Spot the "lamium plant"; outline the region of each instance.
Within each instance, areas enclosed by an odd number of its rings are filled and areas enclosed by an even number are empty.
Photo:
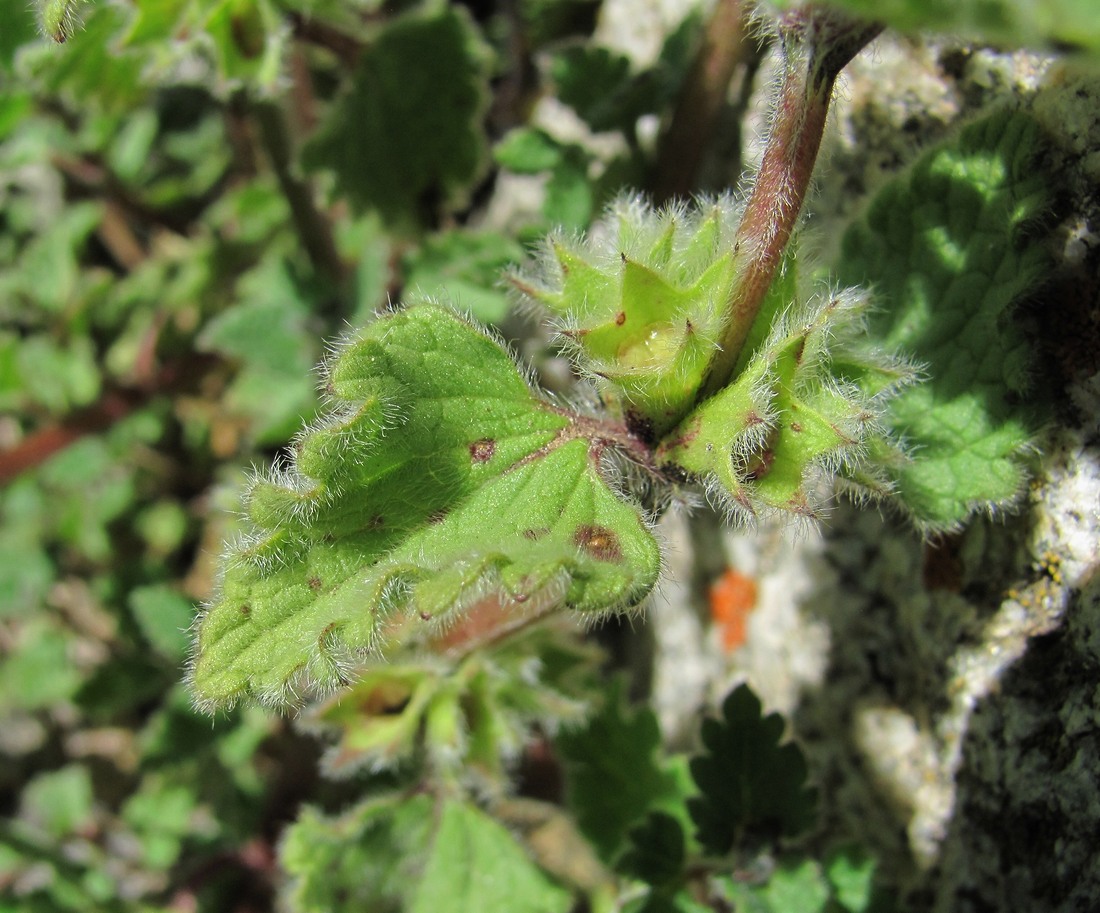
[[[564,402],[544,395],[498,339],[444,301],[411,297],[339,343],[322,370],[328,414],[297,437],[285,465],[253,483],[246,496],[249,529],[226,553],[219,592],[198,622],[190,679],[197,703],[211,710],[246,698],[282,705],[349,684],[367,659],[409,644],[439,645],[458,624],[477,638],[509,630],[562,608],[589,618],[638,606],[657,582],[663,561],[653,526],[667,505],[697,489],[736,523],[776,513],[811,519],[839,487],[872,498],[896,498],[926,528],[948,528],[983,506],[1009,502],[1019,489],[1018,444],[1027,427],[1008,414],[970,415],[962,432],[998,449],[1005,481],[970,494],[956,471],[922,472],[923,451],[948,462],[953,455],[923,440],[944,430],[941,388],[916,384],[920,366],[946,355],[929,345],[951,345],[927,325],[971,305],[950,294],[931,304],[923,287],[901,285],[887,310],[873,288],[893,293],[896,277],[877,273],[887,254],[861,255],[881,234],[854,227],[847,243],[846,286],[808,276],[791,239],[812,170],[838,72],[879,28],[812,5],[779,17],[784,71],[763,160],[744,205],[729,195],[655,208],[636,196],[622,196],[586,235],[551,234],[530,264],[507,278],[518,299],[548,323],[589,393]],[[1006,112],[970,129],[955,146],[933,154],[897,185],[886,231],[908,252],[926,245],[979,252],[993,272],[972,312],[991,325],[1040,271],[1040,255],[1010,239],[1042,207],[1042,193],[1025,172],[1037,141],[1025,115]],[[920,181],[941,183],[950,212],[945,230],[929,223],[927,205],[906,222],[905,195],[928,196]],[[1006,232],[1005,259],[1023,258],[1023,269],[1003,269],[975,226]],[[969,391],[956,390],[965,409],[980,410]],[[951,181],[965,182],[966,192],[952,197]]]
[[[943,850],[978,847],[911,878],[898,842],[925,833],[904,801],[862,814],[882,791],[847,760],[896,738],[893,709],[913,714],[938,790],[983,736],[971,689],[955,694],[980,630],[1002,643],[1002,614],[1044,631],[1055,609],[1049,555],[1024,555],[1023,539],[1046,542],[1056,483],[1030,483],[1042,442],[1048,359],[1085,320],[1090,286],[1089,85],[1079,91],[1069,51],[1100,52],[1095,0],[1061,0],[1066,16],[1027,0],[718,0],[687,4],[644,63],[603,41],[634,0],[400,0],[0,0],[0,691],[6,795],[0,852],[0,911],[290,910],[294,913],[575,913],[885,913],[953,897],[937,883],[992,855],[968,796],[922,791],[915,805],[956,809]],[[830,645],[821,685],[797,689],[799,713],[788,723],[741,683],[693,721],[688,701],[757,663],[768,638],[742,644],[746,606],[762,598],[751,632],[775,633],[770,576],[750,579],[713,536],[720,525],[829,524],[839,573],[812,582],[812,638],[775,667]],[[1056,217],[1068,260],[1081,257],[1082,288],[1038,311]],[[867,11],[891,29],[951,29],[951,38],[882,43],[883,68],[863,49],[880,33]],[[1042,43],[1066,57],[1065,70],[1028,68],[991,48]],[[877,518],[829,514],[842,496],[910,525],[868,545]],[[744,188],[725,186],[742,168],[736,122],[764,126]],[[700,663],[684,658],[665,624],[707,622],[719,630],[699,631]],[[883,156],[913,143],[925,144],[906,166],[861,185]],[[826,134],[835,84],[856,54],[842,119]],[[1009,513],[1031,496],[1037,509],[1003,531],[971,519]],[[1016,565],[1037,558],[1045,587],[1020,587]],[[855,729],[826,722],[865,704],[875,712]],[[1083,331],[1064,358],[1067,373],[1094,347]],[[1062,474],[1063,436],[1038,471]],[[918,566],[924,537],[951,546]],[[910,637],[914,624],[935,633],[936,651]],[[1087,838],[1066,859],[1091,860]]]

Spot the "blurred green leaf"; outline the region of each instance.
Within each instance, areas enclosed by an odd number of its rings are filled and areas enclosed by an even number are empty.
[[[421,794],[407,797],[394,796],[369,800],[336,818],[328,818],[308,807],[288,829],[280,850],[280,861],[292,879],[289,896],[290,908],[298,913],[352,913],[356,911],[401,911],[416,885],[429,849],[436,806],[431,796]]]
[[[721,719],[705,719],[701,732],[705,752],[691,759],[691,773],[702,795],[687,802],[698,831],[697,838],[709,854],[722,855],[727,853],[748,833],[771,839],[798,834],[813,820],[817,794],[806,786],[807,766],[800,749],[793,743],[780,744],[785,723],[777,713],[763,716],[761,702],[746,685],[739,685],[723,701]]]
[[[115,138],[109,153],[109,163],[116,175],[123,180],[132,180],[139,172],[149,156],[159,128],[158,119],[154,111],[147,109],[136,111],[125,123],[122,129]]]
[[[578,45],[561,50],[553,60],[552,73],[561,100],[574,108],[594,131],[620,130],[631,131],[638,116],[649,109],[649,100],[646,96],[646,87],[633,77],[632,66],[628,57],[604,47]]]
[[[0,73],[10,71],[15,51],[22,45],[35,39],[38,36],[34,14],[30,5],[22,0],[0,0],[0,21],[5,25],[0,30]],[[4,131],[0,130],[0,136]]]
[[[848,846],[836,850],[829,856],[824,866],[825,873],[837,903],[850,913],[862,913],[870,909],[873,896],[873,882],[875,871],[875,860],[865,851],[858,847]]]
[[[242,278],[238,286],[239,302],[207,322],[199,338],[199,348],[231,356],[241,362],[241,368],[228,391],[224,404],[230,411],[248,417],[252,423],[252,435],[258,443],[284,442],[299,425],[302,416],[311,414],[317,401],[311,369],[317,358],[315,336],[306,329],[308,305],[287,264],[277,257],[269,257]]]
[[[161,584],[136,588],[130,592],[129,601],[130,609],[144,636],[157,651],[170,660],[179,662],[186,654],[190,639],[189,631],[195,612],[193,603],[170,586]]]
[[[26,301],[53,313],[63,312],[72,308],[75,295],[82,281],[80,256],[86,241],[101,220],[101,207],[95,202],[85,202],[70,206],[50,221],[44,232],[30,242],[22,251],[18,265],[18,271],[4,277],[5,290],[21,295]]]
[[[682,878],[686,858],[684,833],[679,821],[670,815],[657,811],[649,814],[642,822],[629,831],[629,847],[616,864],[616,869],[622,873],[657,887],[672,885]]]
[[[630,139],[634,138],[638,118],[645,114],[661,110],[674,99],[690,63],[700,21],[696,15],[689,15],[666,37],[657,61],[645,70],[637,72],[627,56],[611,49],[590,44],[575,44],[556,53],[551,64],[551,74],[561,100],[574,108],[594,131],[620,130]]]
[[[979,43],[991,43],[1042,49],[1066,49],[1086,51],[1093,55],[1100,54],[1100,7],[1092,0],[830,0],[831,4],[904,31],[926,30],[940,34],[951,33]],[[790,6],[795,0],[782,0],[781,5]]]
[[[510,310],[510,300],[501,283],[503,270],[522,259],[525,251],[513,240],[493,232],[474,233],[467,229],[430,236],[423,245],[405,258],[406,288],[419,296],[434,299],[446,299],[483,322],[493,323],[502,320]]]
[[[197,825],[197,802],[192,789],[185,785],[172,783],[167,777],[152,775],[145,778],[138,791],[131,795],[122,808],[122,817],[140,838],[139,848],[144,864],[155,870],[167,869],[174,864],[179,856],[183,840],[201,830]]]
[[[81,671],[71,662],[72,639],[52,626],[43,617],[29,622],[18,630],[10,653],[0,665],[0,706],[30,710],[44,708],[70,699],[81,684]]]
[[[512,913],[564,913],[572,907],[572,897],[539,870],[503,826],[469,803],[420,795],[370,800],[337,819],[325,818],[308,809],[290,830],[282,848],[282,863],[296,879],[292,887],[291,908],[299,913],[346,913],[362,910],[462,913],[487,910],[507,910]]]
[[[829,888],[819,866],[814,861],[807,859],[789,858],[782,861],[763,884],[755,885],[739,881],[733,878],[723,878],[721,882],[726,899],[732,902],[737,910],[754,913],[826,913],[830,899]]]
[[[536,128],[523,127],[511,130],[494,148],[493,155],[498,164],[519,174],[533,174],[552,169],[562,160],[562,145],[544,131]]]
[[[90,776],[86,766],[73,764],[48,773],[38,774],[23,791],[21,815],[40,826],[45,834],[58,839],[74,832],[89,821],[92,814],[93,796]]]
[[[620,683],[609,689],[604,705],[582,728],[564,731],[558,736],[557,743],[565,765],[568,801],[582,831],[592,842],[604,860],[612,863],[629,846],[628,833],[632,827],[643,822],[650,811],[661,810],[674,813],[683,803],[682,783],[659,761],[660,734],[656,718],[652,711],[643,707],[632,711],[625,708]]]
[[[286,33],[270,0],[216,0],[205,5],[210,10],[201,25],[213,40],[220,74],[230,87],[242,82],[254,85],[262,91],[274,91],[280,78],[282,58],[286,48]]]
[[[460,8],[446,4],[433,12],[405,14],[385,26],[363,54],[350,90],[336,102],[316,139],[308,147],[303,158],[309,168],[332,168],[339,190],[361,207],[376,207],[391,225],[407,229],[432,224],[439,213],[465,204],[471,185],[482,173],[488,155],[481,123],[487,104],[486,53],[479,36]]]
[[[81,27],[64,45],[44,41],[37,45],[24,48],[21,70],[39,82],[41,87],[56,95],[59,101],[75,111],[95,110],[119,114],[140,104],[148,97],[151,87],[142,77],[143,60],[140,55],[122,47],[121,37],[130,20],[131,11],[127,6],[99,2],[85,4],[81,17]]]
[[[444,804],[431,850],[408,907],[411,913],[480,913],[485,910],[507,910],[511,913],[565,913],[573,907],[571,894],[555,884],[531,862],[523,849],[503,826],[475,807],[464,802],[450,801]]]

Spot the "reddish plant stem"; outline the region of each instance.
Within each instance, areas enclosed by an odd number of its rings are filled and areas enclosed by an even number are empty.
[[[119,421],[135,409],[143,400],[143,396],[135,391],[114,390],[108,392],[95,404],[68,417],[64,421],[50,425],[33,433],[11,449],[0,451],[0,485],[6,484],[24,472],[44,462],[51,456],[67,447],[83,436],[104,430]]]
[[[108,388],[96,402],[30,434],[13,447],[0,451],[0,485],[5,485],[23,473],[40,465],[84,436],[105,431],[159,395],[169,395],[195,386],[217,361],[212,356],[191,354],[188,358],[166,364],[141,386]]]
[[[346,68],[353,69],[357,66],[364,44],[354,36],[345,33],[319,20],[295,11],[288,16],[295,39],[303,42],[324,48],[334,54]]]
[[[337,246],[333,229],[327,217],[316,205],[312,184],[295,172],[291,139],[282,109],[276,103],[264,101],[255,103],[253,110],[262,143],[278,182],[290,208],[292,220],[303,247],[317,273],[335,288],[341,288],[349,272],[349,267],[343,261]]]
[[[825,126],[833,85],[842,68],[882,30],[879,24],[869,24],[811,4],[780,19],[780,34],[786,59],[782,85],[776,103],[769,140],[734,242],[734,285],[728,303],[720,346],[701,391],[703,397],[710,396],[729,382],[753,322],[770,287],[805,200]]]
[[[684,82],[673,116],[660,144],[653,183],[653,196],[658,203],[689,194],[695,188],[697,172],[726,102],[730,84],[739,65],[748,63],[755,55],[752,42],[745,34],[747,17],[744,0],[718,0],[705,28],[700,47]]]

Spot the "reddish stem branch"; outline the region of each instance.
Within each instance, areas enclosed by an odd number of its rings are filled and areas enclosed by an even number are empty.
[[[744,0],[718,0],[704,31],[701,44],[686,78],[670,123],[660,145],[653,184],[654,199],[659,202],[689,194],[695,187],[697,172],[726,102],[730,85],[737,67],[753,57],[752,43],[746,36],[746,13]]]
[[[880,25],[862,22],[811,4],[784,17],[779,25],[786,60],[785,70],[765,153],[735,239],[733,273],[735,277],[719,351],[712,364],[701,394],[708,397],[728,383],[751,327],[775,275],[805,199],[824,130],[834,82],[845,65],[882,30]]]
[[[212,356],[192,355],[186,359],[166,364],[145,384],[139,387],[118,387],[106,390],[96,402],[30,434],[13,447],[0,451],[0,485],[5,485],[24,472],[34,468],[86,435],[104,431],[153,399],[156,395],[167,395],[193,386],[217,362]]]
[[[84,435],[104,430],[130,413],[145,398],[136,391],[115,390],[107,393],[95,404],[71,415],[61,422],[50,425],[35,432],[10,449],[0,452],[0,485],[6,484],[22,473],[44,462],[53,455],[69,446]]]
[[[294,37],[303,42],[324,48],[334,54],[347,69],[354,69],[358,62],[364,46],[360,40],[337,29],[321,21],[298,12],[290,12],[289,17]]]

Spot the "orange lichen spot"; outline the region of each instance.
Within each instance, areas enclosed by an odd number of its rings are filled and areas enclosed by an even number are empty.
[[[720,632],[723,649],[730,653],[745,642],[747,621],[757,602],[758,594],[756,582],[752,578],[733,569],[729,569],[712,584],[709,593],[709,603],[712,620]]]

